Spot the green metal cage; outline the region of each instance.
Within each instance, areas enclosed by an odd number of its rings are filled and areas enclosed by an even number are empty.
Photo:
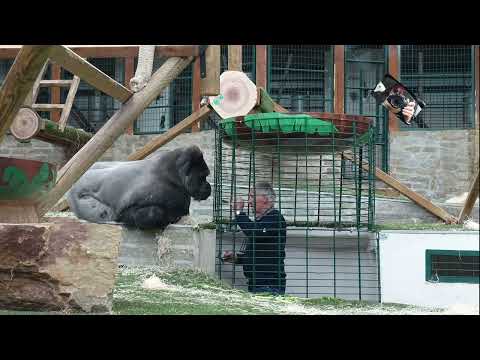
[[[256,193],[258,182],[269,182],[276,193],[275,207],[286,220],[286,239],[285,246],[278,242],[278,253],[285,251],[285,259],[279,262],[278,267],[284,267],[286,274],[286,294],[302,297],[320,297],[329,296],[352,300],[380,301],[377,241],[374,231],[375,195],[375,133],[373,122],[361,122],[362,117],[345,117],[343,122],[338,118],[328,118],[328,114],[311,112],[292,116],[273,113],[253,115],[222,120],[216,132],[216,146],[214,176],[214,219],[217,231],[217,247],[216,272],[219,278],[239,288],[250,289],[252,280],[246,281],[244,264],[226,263],[222,258],[224,251],[240,252],[245,250],[247,241],[261,248],[261,236],[256,244],[255,235],[247,237],[235,221],[236,213],[230,205],[233,200],[240,197],[246,200],[250,192]],[[245,207],[246,215],[256,224],[256,202]],[[249,266],[258,266],[267,255],[249,256]],[[269,255],[274,262],[284,256]]]

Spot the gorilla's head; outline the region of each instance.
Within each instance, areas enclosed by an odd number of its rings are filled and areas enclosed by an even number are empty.
[[[178,172],[188,194],[194,199],[199,201],[207,199],[211,194],[211,187],[206,179],[210,172],[209,168],[204,160],[202,151],[196,146],[189,146],[191,147],[184,148],[177,160],[177,166]]]

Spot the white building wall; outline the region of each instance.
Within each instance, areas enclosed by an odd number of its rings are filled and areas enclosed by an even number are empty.
[[[479,251],[479,232],[443,232],[391,231],[382,231],[380,235],[379,245],[380,255],[381,301],[385,303],[400,303],[431,307],[445,307],[457,304],[479,305],[479,284],[463,283],[433,283],[425,280],[425,253],[427,249],[444,250],[462,250]]]

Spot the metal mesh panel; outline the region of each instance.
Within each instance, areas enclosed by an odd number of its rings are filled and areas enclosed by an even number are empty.
[[[186,118],[192,111],[192,74],[193,64],[191,64],[176,78],[170,84],[162,93],[142,114],[135,122],[134,131],[135,134],[152,134],[164,132]],[[164,58],[155,58],[153,72],[154,72],[162,65],[165,60]]]
[[[401,68],[400,72],[401,82],[427,102],[426,108],[419,115],[420,123],[424,123],[429,129],[468,129],[473,127],[474,121],[474,99],[473,46],[463,45],[401,45],[400,50]],[[401,128],[412,128],[400,123]]]
[[[76,127],[80,127],[87,131],[95,132],[99,130],[120,107],[120,102],[110,96],[105,94],[84,81],[82,79],[79,85],[68,121],[68,125]],[[103,72],[117,81],[122,84],[124,83],[124,62],[123,58],[90,58],[88,61]],[[74,75],[62,68],[62,78],[67,79],[72,79]],[[68,93],[68,89],[61,89],[61,102],[64,103]]]
[[[363,300],[378,301],[380,297],[376,237],[372,232],[374,221],[374,176],[375,158],[373,128],[363,129],[361,135],[355,126],[346,132],[323,136],[297,133],[291,136],[281,131],[270,131],[267,135],[260,130],[245,134],[238,128],[233,133],[227,129],[225,120],[216,131],[216,148],[214,200],[214,220],[217,225],[217,253],[216,270],[219,278],[239,288],[252,290],[255,283],[259,284],[273,276],[274,281],[281,282],[272,265],[278,264],[278,268],[284,268],[286,275],[286,294],[304,297],[314,297],[332,296],[352,300]],[[260,228],[256,237],[241,231],[235,219],[235,212],[230,206],[231,200],[241,197],[246,201],[250,192],[257,191],[255,184],[262,181],[270,183],[276,193],[275,208],[282,214],[287,224],[285,248],[270,239],[268,243],[276,245],[265,250],[267,241],[261,237],[267,231]],[[222,261],[223,251],[244,252],[248,255],[249,247],[257,247],[259,252],[236,264]],[[270,231],[282,232],[281,218],[272,219]],[[255,224],[255,203],[244,206],[246,213]],[[260,269],[267,263],[266,258],[271,262],[269,270]],[[350,174],[345,174],[345,162],[349,162]],[[370,164],[368,168],[358,166],[362,161]],[[258,271],[254,277],[245,274]],[[349,154],[356,162],[347,159]]]
[[[345,112],[349,114],[354,114],[363,115],[375,119],[375,126],[377,146],[377,163],[383,170],[388,172],[388,114],[385,108],[377,105],[374,98],[369,93],[383,77],[386,72],[387,65],[386,48],[382,45],[345,45]]]
[[[268,91],[274,100],[287,109],[291,111],[301,112],[306,111],[333,111],[333,46],[327,45],[312,46],[292,45],[274,45],[269,46]]]

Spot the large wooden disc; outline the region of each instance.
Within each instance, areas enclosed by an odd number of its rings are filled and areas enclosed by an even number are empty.
[[[257,86],[249,79],[245,73],[238,71],[224,71],[220,77],[220,94],[217,96],[213,96],[209,97],[209,103],[222,119],[238,116],[242,116],[246,115],[255,107],[257,99]]]
[[[18,112],[10,128],[11,133],[16,139],[21,140],[27,140],[33,138],[37,134],[40,129],[41,122],[38,114],[32,109],[27,107],[22,107]]]

